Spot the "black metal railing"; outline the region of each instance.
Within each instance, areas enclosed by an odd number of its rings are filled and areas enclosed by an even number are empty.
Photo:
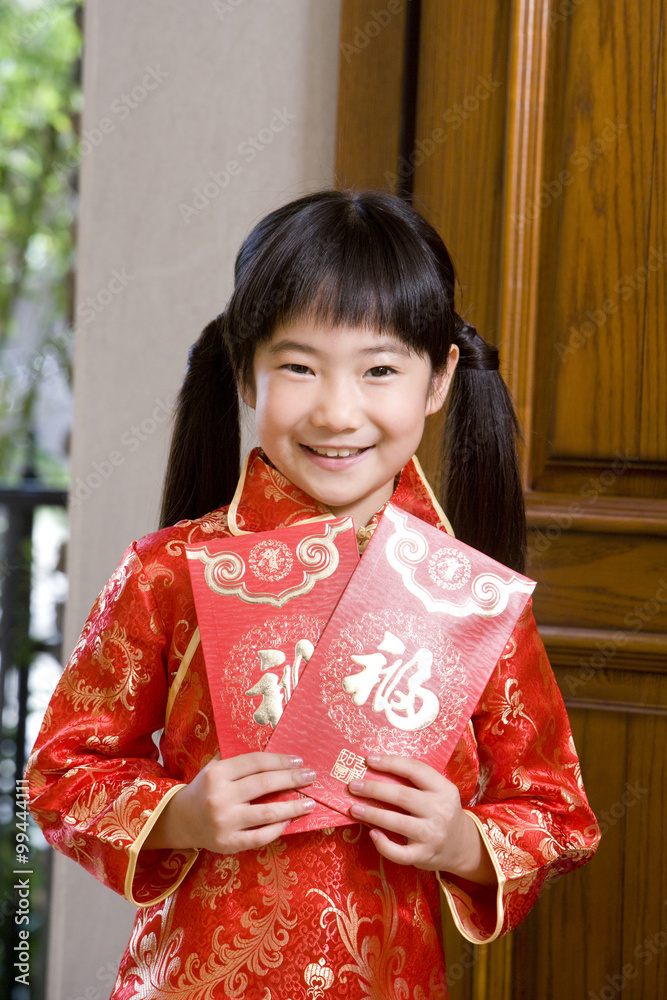
[[[0,751],[0,984],[0,995],[8,1000],[41,1000],[45,995],[46,958],[50,869],[50,851],[38,846],[41,836],[27,816],[22,779],[27,756],[26,729],[30,706],[31,673],[39,656],[47,652],[59,662],[61,639],[58,629],[46,640],[32,637],[31,604],[34,570],[33,533],[37,509],[44,507],[67,507],[67,493],[62,490],[45,488],[29,469],[18,487],[0,487],[0,510],[4,511],[4,531],[0,540],[0,712],[1,728]]]

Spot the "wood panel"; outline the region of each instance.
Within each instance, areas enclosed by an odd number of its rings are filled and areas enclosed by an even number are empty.
[[[532,531],[529,541],[529,574],[539,577],[541,584],[534,597],[535,614],[541,623],[579,629],[594,628],[616,630],[625,634],[644,630],[667,633],[667,539],[646,535],[603,534],[572,530],[562,532],[552,544],[547,533]]]
[[[439,231],[451,253],[460,279],[459,311],[492,342],[497,341],[504,148],[508,94],[507,75],[510,6],[500,0],[478,0],[465,6],[453,0],[423,0],[415,153],[414,204]],[[418,455],[428,476],[437,484],[444,413],[430,420]]]
[[[377,188],[396,191],[400,136],[405,22],[408,0],[389,0],[381,5],[368,0],[343,0],[341,18],[336,166],[336,182],[339,187]]]
[[[533,428],[536,397],[536,378],[535,359],[538,340],[538,292],[536,278],[538,269],[541,225],[539,215],[528,227],[521,223],[524,206],[537,199],[542,179],[545,89],[549,24],[549,0],[514,0],[508,82],[509,100],[503,197],[503,236],[500,309],[501,343],[508,385],[513,398],[520,425],[527,432]],[[531,483],[530,459],[531,451],[530,447],[522,450],[522,475],[525,488]]]
[[[535,488],[557,489],[559,464],[568,462],[569,489],[577,472],[571,462],[580,461],[579,482],[587,480],[589,462],[608,462],[618,454],[630,457],[636,465],[666,461],[667,394],[659,389],[660,376],[667,372],[663,329],[658,322],[665,310],[667,262],[664,210],[664,180],[655,173],[658,162],[664,164],[665,116],[657,114],[656,94],[661,92],[664,112],[664,29],[660,2],[640,4],[617,0],[611,3],[584,3],[555,31],[549,49],[545,115],[550,125],[545,131],[542,181],[537,198],[525,203],[518,222],[526,228],[541,226],[539,293],[541,325],[536,380],[537,392],[532,478]],[[665,476],[620,477],[611,493],[667,496]],[[546,464],[550,479],[541,475]]]
[[[662,266],[655,280],[646,282],[646,295],[643,352],[642,356],[643,370],[638,451],[647,460],[664,461],[667,454],[667,397],[666,384],[667,362],[667,291],[666,268]],[[653,149],[650,220],[648,234],[649,247],[654,248],[663,258],[667,252],[667,202],[665,184],[667,173],[667,68],[665,12],[663,3],[657,28],[659,58],[650,75],[655,82],[655,139]]]

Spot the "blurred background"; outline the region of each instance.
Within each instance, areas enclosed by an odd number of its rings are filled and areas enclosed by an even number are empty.
[[[546,888],[537,906],[512,936],[478,948],[464,941],[444,915],[449,985],[453,1000],[667,998],[667,869],[663,842],[667,816],[667,427],[666,23],[663,0],[366,0],[47,0],[0,0],[0,542],[2,739],[0,745],[0,995],[11,1000],[101,1000],[109,996],[134,908],[48,848],[21,808],[20,775],[53,688],[96,595],[131,540],[155,528],[173,404],[191,343],[230,295],[235,252],[252,225],[267,212],[307,191],[330,185],[386,188],[411,199],[441,233],[458,266],[460,312],[497,346],[523,427],[522,464],[529,524],[529,574],[537,579],[535,614],[568,709],[590,799],[604,836],[593,863]],[[430,478],[437,481],[439,422],[434,417],[419,456]],[[29,982],[18,981],[13,959],[22,927],[29,927]],[[28,924],[17,888],[19,878],[29,883]]]

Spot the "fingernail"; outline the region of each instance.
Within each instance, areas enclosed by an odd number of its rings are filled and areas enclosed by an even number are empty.
[[[316,772],[311,769],[303,769],[301,776],[304,783],[310,783],[315,780],[316,776]]]
[[[311,799],[304,799],[302,802],[302,807],[305,814],[309,813],[313,811],[316,805],[315,800]]]
[[[349,782],[349,787],[350,791],[355,792],[363,791],[364,783],[362,780],[356,779]]]
[[[303,764],[303,759],[297,756],[293,756],[289,758],[291,766],[296,767],[301,767]]]
[[[350,814],[358,818],[362,818],[366,811],[366,807],[361,804],[356,803],[351,806],[350,810]]]
[[[372,753],[367,755],[366,759],[367,763],[371,766],[378,765],[381,759],[380,754]]]

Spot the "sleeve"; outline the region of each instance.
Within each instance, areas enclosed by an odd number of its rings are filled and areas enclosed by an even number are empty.
[[[530,603],[514,631],[471,720],[480,764],[479,785],[467,809],[480,831],[497,874],[497,885],[486,888],[442,872],[438,879],[461,934],[474,943],[486,943],[513,929],[530,912],[545,881],[582,865],[591,858],[601,838],[597,823],[587,801],[566,710],[534,621]]]
[[[31,812],[50,845],[88,869],[95,877],[139,906],[158,902],[178,886],[197,857],[197,850],[141,850],[142,844],[168,800],[184,786],[162,767],[153,735],[163,727],[168,691],[167,657],[169,642],[152,593],[150,582],[135,547],[131,546],[94,606],[70,660],[51,699],[26,771]]]

